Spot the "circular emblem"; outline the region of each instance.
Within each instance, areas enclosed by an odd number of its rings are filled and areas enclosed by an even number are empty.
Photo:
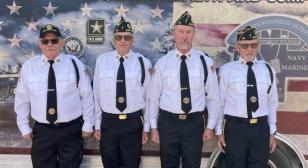
[[[49,108],[48,110],[48,114],[53,115],[54,115],[56,111],[55,110],[54,108]]]
[[[125,99],[124,97],[119,97],[118,100],[119,103],[124,103]]]
[[[66,55],[67,54],[73,55],[77,57],[81,57],[84,52],[85,48],[84,45],[81,40],[75,37],[68,37],[64,40],[64,44],[63,51]]]
[[[190,103],[190,98],[186,97],[184,98],[183,99],[183,103],[186,104]]]
[[[50,25],[47,25],[47,30],[51,30],[52,29],[52,25],[48,24]]]
[[[254,103],[257,101],[257,97],[253,96],[251,96],[250,99],[251,102]]]

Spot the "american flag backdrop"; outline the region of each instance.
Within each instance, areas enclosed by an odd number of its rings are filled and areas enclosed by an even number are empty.
[[[256,26],[260,40],[261,46],[258,57],[272,64],[277,72],[280,103],[278,115],[278,131],[295,137],[300,136],[308,138],[308,102],[308,6],[308,2],[298,3],[277,2],[271,3],[265,0],[253,3],[218,1],[199,1],[201,2],[162,0],[69,0],[0,0],[0,138],[0,148],[28,148],[30,144],[23,141],[16,127],[13,109],[14,93],[18,76],[19,69],[26,60],[33,56],[41,53],[37,46],[38,40],[38,30],[43,24],[52,23],[59,27],[65,37],[76,37],[82,41],[85,52],[78,58],[87,65],[90,71],[94,69],[96,58],[100,54],[114,49],[111,43],[112,31],[115,24],[123,17],[133,25],[135,39],[133,50],[141,53],[150,59],[154,63],[174,46],[171,29],[174,22],[185,10],[190,12],[196,25],[196,34],[193,46],[209,54],[215,61],[218,67],[231,60],[237,59],[238,54],[234,48],[234,37],[237,30],[248,24]],[[104,19],[104,44],[87,44],[87,23],[89,19]],[[308,157],[308,141],[303,145],[299,145],[304,154]],[[148,150],[158,150],[154,147],[149,147]],[[98,146],[87,145],[92,149]],[[302,140],[297,144],[303,144]]]

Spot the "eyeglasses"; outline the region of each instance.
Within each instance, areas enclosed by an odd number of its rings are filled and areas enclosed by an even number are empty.
[[[114,38],[114,40],[119,41],[121,41],[124,37],[124,41],[131,41],[133,37],[134,36],[128,35],[115,35]]]
[[[41,39],[40,41],[42,45],[47,45],[51,43],[52,44],[58,44],[59,43],[59,39]]]
[[[250,45],[250,48],[255,49],[259,46],[259,43],[254,43],[250,44],[237,44],[243,49],[248,49]]]

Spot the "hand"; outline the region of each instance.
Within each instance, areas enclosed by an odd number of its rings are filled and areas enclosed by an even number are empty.
[[[214,136],[214,134],[213,129],[206,128],[204,131],[203,136],[203,141],[207,141],[213,138]]]
[[[155,128],[156,129],[151,129],[151,139],[154,143],[159,144],[160,142],[159,134],[157,129]]]
[[[32,136],[33,138],[32,132],[29,133],[23,136],[24,139],[28,141],[32,141]]]
[[[270,137],[270,141],[269,139],[270,143],[269,141],[270,147],[270,153],[273,153],[277,146],[276,140],[275,136],[271,134]]]
[[[82,131],[82,137],[85,138],[89,137],[92,133],[93,132],[90,132]]]
[[[95,139],[99,141],[101,138],[101,130],[96,130],[95,129],[94,134]]]
[[[225,149],[226,145],[224,137],[224,135],[219,135],[218,137],[217,144],[220,150],[224,153],[225,153]]]
[[[148,132],[143,132],[142,135],[142,143],[143,145],[146,144],[149,138],[148,136]]]

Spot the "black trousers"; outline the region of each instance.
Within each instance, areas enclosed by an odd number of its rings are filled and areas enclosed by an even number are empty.
[[[267,121],[254,124],[245,123],[243,122],[231,121],[227,119],[226,122],[224,132],[226,145],[226,168],[266,168],[269,158],[269,135],[270,137],[269,126]]]
[[[143,125],[142,112],[138,111],[133,113],[132,115],[128,115],[128,119],[121,120],[113,115],[109,114],[103,112],[102,116],[101,129],[101,137],[100,146],[101,156],[104,168],[139,168],[140,162],[142,143],[142,137]]]
[[[33,136],[31,152],[31,156],[33,168],[79,168],[82,160],[83,152],[82,154],[83,144],[83,140],[81,135],[82,127],[83,122],[79,119],[77,119],[68,125],[58,126],[54,126],[45,124],[35,123],[33,127]]]
[[[201,163],[202,151],[203,142],[202,137],[204,129],[204,120],[202,112],[193,113],[193,115],[188,115],[186,120],[180,120],[177,115],[171,113],[163,110],[160,111],[158,122],[158,128],[160,139],[160,148],[161,168],[179,168],[180,164],[180,159],[182,159],[182,168],[199,168]]]

